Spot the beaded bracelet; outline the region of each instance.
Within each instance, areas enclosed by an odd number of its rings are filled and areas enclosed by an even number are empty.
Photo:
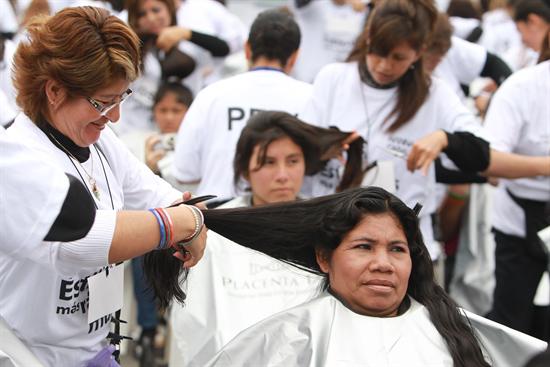
[[[202,211],[196,207],[191,205],[186,205],[186,207],[190,209],[193,215],[195,222],[195,228],[193,233],[189,236],[178,243],[178,245],[183,246],[185,246],[191,244],[199,235],[202,230],[202,228],[204,224],[204,217]]]
[[[165,249],[167,244],[166,237],[166,230],[163,219],[162,218],[160,214],[154,209],[149,209],[149,211],[153,213],[159,225],[160,231],[160,240],[158,245],[156,249],[159,250]]]

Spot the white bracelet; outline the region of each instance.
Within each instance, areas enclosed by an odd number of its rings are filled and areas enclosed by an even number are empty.
[[[198,237],[202,230],[204,223],[204,217],[202,211],[198,208],[194,206],[190,205],[185,206],[190,209],[194,218],[195,222],[195,228],[193,233],[189,236],[178,242],[178,245],[185,246],[190,244]]]

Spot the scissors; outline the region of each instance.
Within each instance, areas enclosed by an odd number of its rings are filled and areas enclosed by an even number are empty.
[[[201,202],[212,199],[218,197],[215,195],[202,195],[204,196],[199,196],[183,201],[168,206],[168,208],[178,206],[183,204],[188,205],[194,205]]]

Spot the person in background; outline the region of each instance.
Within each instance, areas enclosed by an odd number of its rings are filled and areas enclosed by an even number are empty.
[[[218,199],[226,199],[234,197],[236,193],[233,184],[233,171],[230,167],[234,157],[236,143],[246,122],[254,113],[264,110],[276,110],[297,114],[302,110],[311,92],[311,85],[294,79],[289,76],[296,59],[300,43],[300,29],[289,13],[273,8],[259,14],[252,25],[245,48],[245,52],[250,65],[249,71],[209,85],[198,94],[186,115],[177,135],[174,159],[174,177],[184,185],[198,185],[195,192],[199,195],[208,194],[218,195]]]
[[[184,86],[178,83],[166,83],[161,86],[155,95],[153,109],[153,117],[159,129],[160,134],[150,136],[145,143],[145,162],[150,169],[173,185],[177,187],[177,180],[171,175],[173,162],[173,154],[176,144],[175,140],[177,132],[193,100],[192,92]]]
[[[515,71],[531,64],[536,58],[535,52],[527,48],[522,43],[520,34],[513,19],[514,8],[521,0],[491,0],[487,11],[483,14],[481,26],[483,31],[478,43],[484,47],[490,52],[495,54],[502,58]]]
[[[506,63],[499,57],[489,52],[481,46],[452,35],[452,27],[446,14],[439,13],[435,24],[434,33],[427,46],[424,56],[424,66],[429,73],[444,80],[463,100],[468,97],[470,84],[476,79],[482,77],[488,78],[493,82],[486,88],[487,92],[495,90],[513,72]],[[486,100],[484,106],[486,107],[489,98],[485,95]]]
[[[141,58],[142,64],[140,77],[131,86],[135,93],[135,98],[123,107],[123,121],[115,129],[119,136],[137,130],[154,131],[155,127],[152,121],[152,110],[154,95],[163,81],[176,81],[181,82],[191,89],[194,95],[199,91],[189,78],[195,69],[197,64],[196,60],[186,51],[184,46],[191,42],[216,57],[225,57],[229,52],[229,45],[220,38],[178,25],[176,19],[176,13],[173,0],[132,0],[127,3],[128,17],[128,23],[140,37],[142,41]]]
[[[365,2],[357,0],[288,0],[291,4],[290,9],[294,14],[302,34],[302,46],[296,62],[292,75],[299,80],[311,83],[321,68],[330,63],[344,61],[352,49],[356,39],[364,27],[369,9]]]
[[[141,152],[134,152],[151,170],[173,186],[177,188],[177,181],[170,175],[173,158],[174,143],[175,135],[192,100],[192,95],[189,89],[177,82],[162,84],[155,95],[153,107],[153,118],[157,125],[159,133],[149,134],[144,140],[144,132],[136,132],[126,137],[138,140],[134,144],[135,148],[141,148]],[[163,354],[166,333],[164,319],[159,313],[157,305],[143,275],[143,257],[132,258],[132,269],[134,293],[137,303],[137,321],[141,331],[135,350],[135,354],[141,366],[148,367],[154,366],[157,356]],[[162,326],[159,331],[159,322]],[[124,141],[128,144],[128,140]]]
[[[518,30],[521,35],[522,42],[528,47],[540,54],[542,43],[550,28],[550,0],[524,0],[519,2],[515,8],[514,19]]]
[[[405,1],[395,0],[386,0],[376,4],[364,32],[358,39],[356,45],[347,62],[328,65],[317,76],[312,97],[301,116],[305,121],[324,127],[334,125],[345,131],[357,131],[366,141],[363,163],[389,166],[388,183],[400,198],[410,205],[417,202],[425,206],[420,218],[424,237],[433,259],[438,259],[441,253],[440,245],[434,237],[431,215],[437,210],[435,170],[432,163],[443,152],[459,170],[470,173],[488,170],[495,175],[511,177],[533,176],[550,173],[545,161],[528,157],[512,156],[491,149],[479,123],[445,82],[437,78],[431,78],[424,69],[424,51],[430,38],[438,13],[432,1],[426,0]],[[334,161],[325,170],[316,176],[310,189],[313,197],[332,192],[335,185],[332,181],[339,176],[340,162]]]
[[[494,196],[492,211],[492,225],[496,244],[495,257],[495,274],[496,284],[493,295],[493,306],[487,318],[545,340],[550,339],[550,306],[546,305],[540,308],[534,306],[533,301],[543,273],[547,270],[548,254],[536,232],[550,225],[550,177],[539,176],[512,180],[501,180]],[[550,60],[543,60],[538,65],[518,71],[507,80],[496,93],[489,108],[485,122],[485,127],[490,135],[494,149],[550,160],[550,106],[547,99],[550,94]],[[549,31],[547,31],[541,54],[546,54],[550,48]]]
[[[0,33],[0,104],[2,107],[2,111],[0,115],[0,126],[8,126],[12,123],[16,116],[18,111],[18,108],[15,101],[15,91],[12,82],[12,70],[11,66],[16,47],[16,44],[4,33]]]
[[[170,365],[185,366],[202,366],[239,332],[268,316],[306,301],[312,297],[319,286],[319,278],[280,263],[264,255],[248,249],[210,232],[206,251],[200,265],[191,271],[186,289],[188,299],[184,306],[173,304],[171,313],[172,341]],[[341,152],[357,135],[330,129],[315,128],[284,112],[264,111],[252,116],[242,131],[237,144],[234,163],[235,185],[246,184],[245,194],[224,204],[218,208],[254,207],[274,203],[299,200],[299,194],[305,175],[315,173],[323,164],[319,157]],[[361,159],[360,139],[353,142],[348,150],[348,165],[351,173],[351,155]],[[362,176],[360,169],[355,175]],[[360,149],[353,149],[356,144]]]
[[[143,162],[156,174],[160,176],[167,181],[173,186],[178,188],[178,182],[171,175],[171,167],[173,160],[173,153],[175,146],[175,136],[184,117],[193,100],[192,94],[190,90],[179,82],[163,82],[153,97],[152,116],[154,127],[153,131],[138,130],[119,136],[123,141],[139,160]]]
[[[173,0],[176,8],[178,25],[198,30],[204,33],[212,35],[220,38],[227,42],[230,52],[228,56],[242,53],[247,36],[248,29],[239,18],[225,7],[214,0]],[[226,58],[214,57],[203,50],[191,44],[185,44],[185,51],[197,61],[197,67],[193,74],[189,78],[201,88],[221,79],[223,75]],[[195,94],[199,91],[195,89],[194,84],[191,84],[193,90]]]
[[[449,21],[452,25],[454,35],[462,39],[475,43],[479,40],[483,32],[481,25],[481,13],[479,7],[470,0],[451,0],[445,12],[449,15]]]

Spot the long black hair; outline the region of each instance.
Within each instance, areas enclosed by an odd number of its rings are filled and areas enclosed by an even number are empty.
[[[234,161],[234,185],[238,186],[240,179],[248,174],[249,163],[255,147],[259,145],[258,168],[262,167],[266,162],[266,153],[269,145],[276,140],[286,137],[290,138],[293,142],[301,148],[304,156],[306,175],[313,175],[321,171],[327,163],[331,151],[340,151],[343,141],[350,136],[352,132],[342,132],[336,128],[321,128],[306,123],[289,113],[278,111],[260,111],[251,117],[242,131],[237,143]],[[363,139],[359,138],[349,144],[345,169],[337,191],[359,186],[364,175],[362,168]]]
[[[344,237],[365,215],[385,213],[390,213],[396,216],[402,226],[408,241],[412,262],[412,268],[406,293],[425,306],[429,312],[432,322],[447,344],[455,367],[465,367],[490,366],[484,359],[480,346],[471,327],[454,302],[434,280],[433,265],[421,234],[416,213],[405,205],[402,201],[382,188],[369,187],[348,190],[331,195],[303,201],[280,203],[254,207],[208,210],[204,211],[205,223],[209,229],[243,246],[263,253],[319,275],[324,275],[316,261],[316,250],[331,252],[338,247]],[[147,262],[145,268],[147,276],[155,276],[164,289],[155,289],[157,297],[165,298],[174,293],[169,288],[179,287],[178,278],[162,278],[162,274],[156,274],[149,269]],[[170,256],[162,259],[176,261],[181,269],[179,261]],[[162,264],[155,268],[160,269]]]

